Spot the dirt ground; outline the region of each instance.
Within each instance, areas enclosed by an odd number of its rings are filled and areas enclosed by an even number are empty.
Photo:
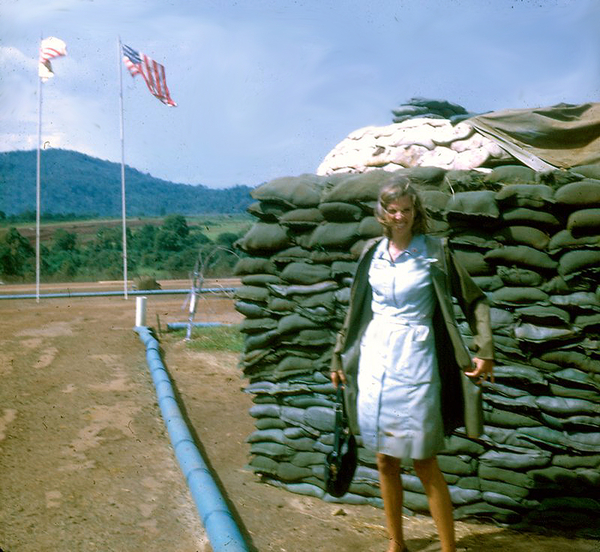
[[[83,298],[0,300],[0,552],[92,551],[139,552],[207,552],[211,549],[174,455],[160,415],[142,344],[135,332],[135,297]],[[374,507],[333,504],[288,492],[263,483],[245,467],[249,449],[245,439],[255,428],[248,413],[252,398],[241,390],[246,385],[237,367],[237,355],[229,353],[203,353],[190,350],[181,338],[167,333],[161,339],[165,361],[192,429],[213,469],[251,550],[284,552],[327,551],[383,552],[387,545],[383,511]],[[555,530],[520,531],[491,524],[457,522],[458,546],[470,551],[543,552],[600,552],[600,543]],[[186,320],[183,295],[148,296],[147,325],[155,327]],[[405,517],[405,531],[410,551],[439,550],[431,520],[425,516]],[[241,320],[230,299],[212,296],[201,299],[196,320],[234,323]],[[120,289],[116,283],[68,285],[70,290]],[[31,293],[31,287],[1,286],[0,293]],[[183,288],[188,282],[168,282],[162,287]],[[42,291],[63,291],[65,286],[44,286]],[[206,283],[228,287],[231,281]]]

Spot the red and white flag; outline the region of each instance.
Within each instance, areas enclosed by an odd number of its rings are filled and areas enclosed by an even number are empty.
[[[50,60],[57,57],[66,56],[67,54],[65,42],[55,37],[49,37],[41,41],[39,63],[39,76],[43,82],[54,76]]]
[[[167,105],[173,107],[177,105],[172,99],[167,86],[164,66],[153,60],[141,52],[139,52],[126,45],[122,45],[123,61],[132,76],[141,74],[150,92],[162,102]]]

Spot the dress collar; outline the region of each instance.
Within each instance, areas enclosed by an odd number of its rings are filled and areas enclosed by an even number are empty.
[[[391,262],[397,262],[404,257],[407,256],[414,257],[426,255],[426,245],[424,235],[418,234],[413,236],[407,248],[399,254],[395,261],[393,261],[389,252],[389,239],[386,237],[380,242],[375,253],[375,258],[384,259]]]

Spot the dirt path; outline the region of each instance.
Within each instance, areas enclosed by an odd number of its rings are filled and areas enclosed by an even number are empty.
[[[4,552],[88,551],[143,552],[206,552],[210,550],[193,503],[174,456],[159,413],[141,342],[132,329],[135,318],[135,300],[112,297],[41,300],[0,300],[0,549]],[[255,475],[243,468],[249,457],[245,438],[255,429],[248,413],[252,398],[241,391],[245,384],[237,368],[237,356],[229,353],[208,354],[190,351],[181,339],[170,335],[163,336],[164,360],[182,400],[183,408],[253,548],[261,552],[346,551],[383,552],[387,544],[382,510],[366,506],[337,505],[297,495],[260,483]],[[471,551],[550,552],[567,549],[576,552],[599,552],[598,543],[562,534],[519,533],[492,525],[457,523],[459,544]],[[148,325],[185,320],[184,296],[154,296],[148,298]],[[435,528],[428,517],[406,518],[406,532],[411,551],[435,550]],[[213,298],[200,301],[202,321],[238,322],[239,318],[230,300]]]

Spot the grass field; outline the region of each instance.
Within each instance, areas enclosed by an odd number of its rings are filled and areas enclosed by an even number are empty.
[[[77,234],[79,244],[84,244],[93,239],[99,230],[111,228],[121,228],[122,222],[120,218],[43,222],[40,226],[40,239],[43,244],[47,245],[52,242],[53,235],[59,228],[69,232]],[[237,233],[248,230],[253,222],[252,216],[245,214],[211,214],[203,215],[185,216],[189,227],[201,227],[204,234],[213,241],[222,233]],[[35,222],[23,222],[21,223],[3,223],[0,227],[0,237],[9,227],[16,227],[20,234],[27,238],[33,244],[35,240],[36,227]],[[134,230],[148,224],[160,227],[165,217],[132,217],[127,219],[127,228]]]

